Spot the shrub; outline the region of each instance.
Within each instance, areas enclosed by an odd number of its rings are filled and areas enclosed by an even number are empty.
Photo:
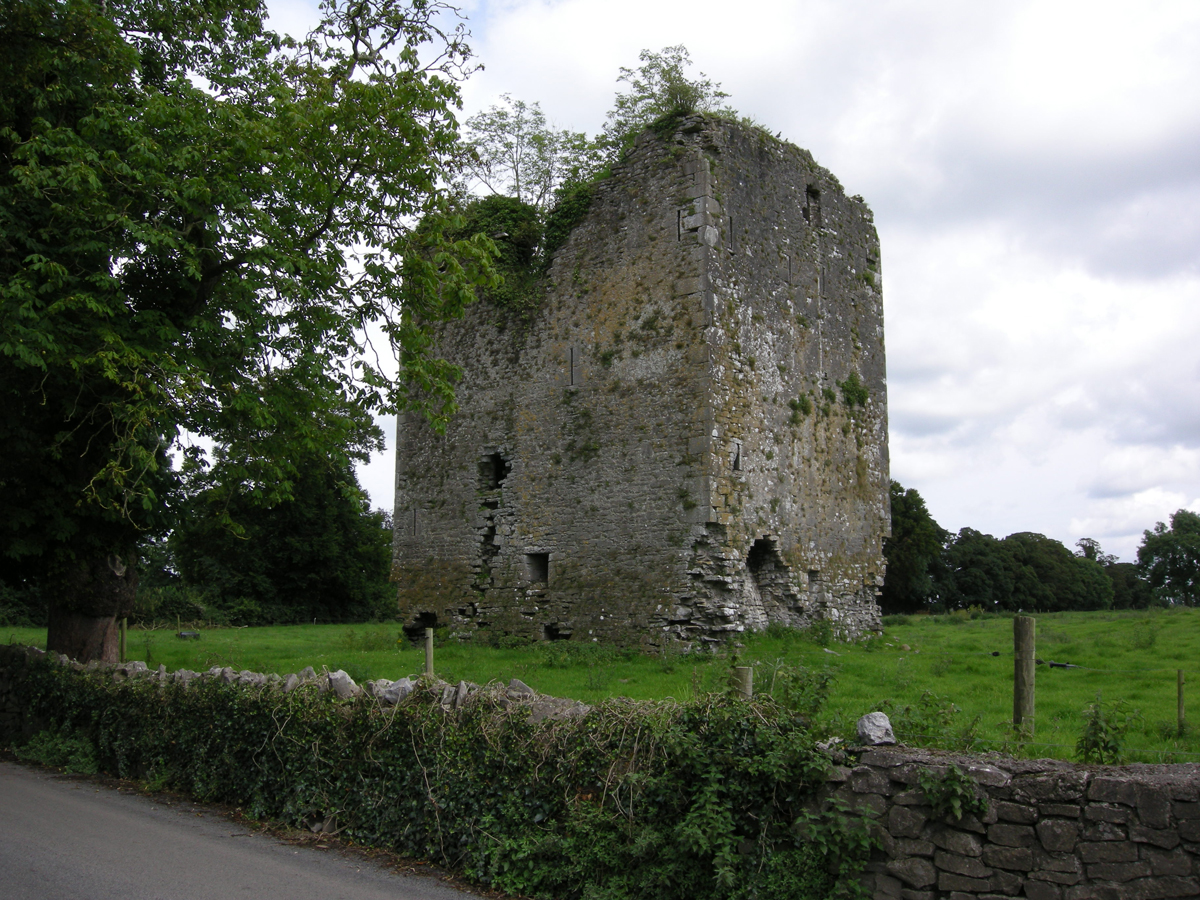
[[[951,765],[939,776],[929,769],[923,768],[918,774],[918,783],[935,818],[960,820],[968,813],[981,818],[988,812],[988,798],[975,781],[955,765]]]
[[[1124,701],[1108,704],[1103,703],[1101,696],[1097,693],[1096,701],[1088,705],[1083,712],[1084,725],[1076,746],[1076,757],[1080,762],[1096,764],[1120,764],[1124,759],[1124,740],[1131,725],[1140,718],[1138,711],[1129,712]]]
[[[542,898],[744,898],[786,895],[805,900],[853,894],[871,847],[863,819],[844,810],[810,813],[829,764],[800,720],[776,703],[736,702],[712,694],[690,703],[609,700],[584,717],[534,724],[499,691],[481,690],[453,713],[440,707],[441,685],[424,681],[404,704],[385,710],[369,697],[343,703],[307,687],[289,693],[204,679],[186,686],[148,676],[115,684],[106,672],[78,673],[41,658],[19,670],[17,688],[27,720],[45,721],[54,735],[86,735],[101,771],[241,807],[252,816],[299,826],[333,817],[340,833],[352,840],[450,866],[495,889]]]

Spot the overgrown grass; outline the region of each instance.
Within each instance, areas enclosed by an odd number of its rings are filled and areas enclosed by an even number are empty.
[[[561,642],[518,648],[495,648],[476,643],[438,642],[435,668],[441,678],[482,683],[519,678],[540,692],[594,702],[619,695],[635,699],[688,698],[725,688],[732,663],[755,665],[756,691],[819,691],[823,680],[829,678],[829,697],[819,722],[826,732],[850,737],[858,716],[881,707],[891,715],[899,738],[907,743],[1022,752],[1027,755],[1073,758],[1089,704],[1124,702],[1126,710],[1139,714],[1123,742],[1131,761],[1200,761],[1200,664],[1200,621],[1200,609],[1161,610],[1037,615],[1037,656],[1044,661],[1067,662],[1083,668],[1037,667],[1037,716],[1032,742],[1012,733],[1012,623],[1007,617],[957,615],[889,618],[884,638],[848,645],[827,643],[812,635],[774,628],[762,634],[746,635],[719,653],[643,655],[603,646]],[[403,641],[398,625],[275,626],[205,631],[199,641],[182,641],[167,631],[130,631],[127,655],[156,667],[204,669],[214,665],[285,674],[308,666],[346,669],[356,680],[417,674],[423,667],[423,651]],[[1176,669],[1184,669],[1194,726],[1176,734]],[[44,646],[45,630],[10,628],[0,631],[0,639]]]

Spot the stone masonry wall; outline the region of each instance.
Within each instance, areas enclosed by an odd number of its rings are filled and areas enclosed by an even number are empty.
[[[881,543],[889,528],[886,398],[877,240],[868,209],[804,152],[753,128],[697,117],[666,137],[648,133],[596,192],[589,213],[558,252],[545,278],[545,299],[527,318],[480,301],[440,332],[439,351],[465,373],[457,393],[461,409],[441,436],[415,417],[399,417],[394,570],[402,614],[412,625],[447,625],[458,632],[482,629],[534,639],[704,641],[776,621],[800,627],[825,618],[847,637],[879,627],[875,595],[884,575]],[[866,389],[865,403],[849,406],[839,386],[853,375]]]
[[[1081,766],[1052,760],[1021,760],[875,747],[836,771],[829,792],[872,815],[882,847],[874,856],[864,881],[873,900],[999,900],[1020,896],[1032,900],[1143,900],[1200,896],[1200,765]],[[940,776],[952,764],[973,778],[989,800],[985,816],[935,820],[918,783],[923,770]]]
[[[1154,900],[1200,896],[1200,765],[1081,766],[1052,760],[1028,760],[895,748],[875,748],[834,753],[837,761],[817,802],[840,801],[869,815],[878,845],[862,879],[872,900]],[[216,667],[207,672],[150,670],[140,661],[114,666],[82,665],[52,654],[57,663],[82,671],[101,671],[114,681],[144,679],[185,684],[206,679],[263,690],[290,691],[308,685],[350,702],[364,693],[343,671],[316,673],[310,669],[284,677]],[[588,715],[588,707],[570,700],[543,697],[515,680],[508,685],[438,684],[435,696],[446,710],[457,709],[470,694],[482,690],[500,691],[530,723]],[[26,718],[27,699],[19,695],[20,671],[43,651],[17,646],[0,646],[0,741],[29,739],[44,725]],[[988,800],[986,814],[936,819],[919,782],[923,773],[942,776],[952,764],[972,778]],[[413,691],[414,678],[368,682],[364,691],[385,707],[404,702]]]

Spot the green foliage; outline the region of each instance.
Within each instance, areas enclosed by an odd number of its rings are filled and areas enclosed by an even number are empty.
[[[34,659],[22,673],[19,689],[28,713],[50,724],[57,734],[87,735],[100,771],[187,793],[200,800],[238,805],[249,815],[297,826],[333,815],[343,837],[463,871],[475,881],[509,893],[560,898],[753,898],[784,887],[801,897],[852,896],[856,877],[871,851],[865,820],[843,808],[810,814],[829,763],[813,749],[811,734],[781,707],[709,697],[690,703],[605,702],[584,718],[531,725],[498,694],[483,692],[453,715],[439,708],[435,686],[421,686],[408,702],[386,711],[369,699],[343,703],[305,688],[288,694],[204,680],[184,687],[147,678],[119,684]]]
[[[196,624],[211,620],[210,612],[201,589],[177,582],[158,585],[140,584],[131,620],[135,623],[149,625],[157,623],[178,624]]]
[[[856,877],[869,860],[872,850],[878,845],[865,818],[847,807],[839,798],[833,801],[821,815],[806,811],[797,818],[794,829],[805,841],[805,850],[813,856],[823,859],[832,883],[827,886],[827,893],[807,892],[815,888],[798,872],[793,875],[794,880],[776,882],[782,890],[778,893],[763,892],[762,897],[841,898],[866,898],[867,894]]]
[[[965,527],[947,546],[940,565],[934,572],[935,589],[941,603],[948,609],[978,606],[987,611],[1000,610],[1046,612],[1069,610],[1107,609],[1112,605],[1113,591],[1112,582],[1098,562],[1073,554],[1058,541],[1036,533],[1018,533],[1001,540]]]
[[[852,409],[856,407],[864,407],[869,399],[869,390],[861,381],[857,372],[853,372],[843,381],[836,382],[841,392],[846,406]]]
[[[1094,702],[1085,707],[1083,714],[1084,725],[1075,747],[1076,759],[1083,763],[1106,764],[1119,764],[1124,762],[1124,746],[1127,733],[1133,724],[1141,718],[1137,710],[1130,712],[1124,700],[1105,705],[1098,693]]]
[[[492,241],[497,251],[495,265],[499,278],[496,283],[481,292],[483,297],[497,306],[521,314],[528,314],[537,308],[544,293],[540,279],[541,269],[539,250],[543,237],[541,212],[537,208],[514,197],[493,195],[470,202],[465,208],[455,236],[465,239],[475,235]]]
[[[504,194],[542,210],[550,206],[561,184],[586,180],[599,168],[599,150],[584,134],[549,126],[538,102],[528,104],[504,93],[501,105],[496,105],[466,120],[466,140],[474,156],[467,166],[470,174],[495,194]]]
[[[99,770],[94,747],[85,733],[46,729],[35,734],[27,743],[13,747],[13,753],[19,759],[61,769],[70,774],[96,774]]]
[[[432,356],[429,322],[456,316],[492,278],[487,242],[450,240],[444,227],[411,230],[406,223],[436,215],[446,205],[439,185],[459,154],[454,110],[468,52],[461,31],[444,32],[441,2],[328,3],[314,34],[289,42],[265,29],[263,3],[69,2],[17,0],[6,5],[0,50],[0,386],[6,413],[0,424],[0,554],[5,582],[56,577],[64,588],[76,583],[79,567],[112,557],[131,562],[144,536],[168,531],[178,486],[169,461],[172,446],[209,471],[214,483],[242,486],[269,502],[290,498],[297,477],[296,447],[320,448],[346,462],[346,434],[375,412],[407,407],[441,425],[453,409],[454,367]],[[55,590],[55,604],[82,609],[103,592]],[[383,335],[395,354],[369,352],[370,336]],[[181,447],[183,434],[209,439]],[[383,360],[400,359],[399,379]]]
[[[888,699],[883,701],[875,707],[887,714],[898,740],[914,746],[961,750],[974,750],[978,737],[979,717],[964,725],[960,721],[961,708],[950,700],[925,689],[915,703],[901,704]]]
[[[1169,528],[1161,521],[1152,529],[1144,532],[1143,540],[1138,550],[1138,568],[1157,596],[1166,602],[1200,606],[1200,514],[1181,508],[1171,515]]]
[[[609,111],[603,139],[614,154],[630,146],[635,136],[651,125],[662,128],[672,127],[679,118],[699,111],[731,116],[736,114],[721,103],[728,95],[702,73],[695,81],[686,76],[685,69],[691,65],[690,55],[684,45],[668,46],[658,53],[645,49],[638,55],[641,65],[634,69],[622,67],[617,80],[628,85],[626,90],[617,94],[613,109]]]
[[[823,647],[827,647],[835,641],[835,637],[832,624],[828,619],[817,619],[800,633],[813,643]]]
[[[0,627],[5,626],[45,627],[47,618],[47,608],[39,586],[33,582],[18,582],[14,584],[7,584],[0,580]]]
[[[1158,605],[1163,605],[1162,601],[1154,592],[1136,564],[1132,563],[1112,562],[1103,566],[1112,584],[1113,592],[1112,609],[1146,609]]]
[[[557,191],[554,205],[546,219],[543,248],[543,256],[548,263],[555,253],[566,241],[574,227],[586,216],[591,204],[595,189],[595,181],[567,183]]]
[[[801,716],[810,723],[815,722],[828,699],[832,685],[836,678],[836,673],[828,668],[818,670],[787,663],[780,658],[770,668],[770,680],[766,686],[766,693],[781,706]],[[756,681],[762,682],[761,676],[756,676]]]
[[[887,563],[880,605],[884,613],[911,613],[927,607],[934,590],[933,575],[950,534],[940,527],[927,510],[924,500],[915,489],[905,489],[897,481],[892,481],[890,487],[891,535],[884,540],[883,553]]]
[[[806,393],[789,401],[788,405],[792,412],[789,418],[789,425],[799,425],[803,418],[811,414],[813,408],[811,400]]]
[[[956,765],[950,764],[940,776],[928,768],[921,768],[918,777],[918,783],[935,818],[959,820],[968,814],[981,818],[987,814],[989,804],[987,796],[973,779]]]
[[[202,618],[241,626],[313,621],[366,621],[394,615],[394,591],[389,582],[391,558],[391,519],[384,511],[371,511],[351,467],[340,469],[323,459],[294,460],[298,470],[293,498],[266,505],[247,492],[231,495],[226,485],[214,485],[190,498],[168,545],[180,576],[174,586],[173,611],[182,620]],[[155,612],[158,619],[175,620],[170,607]],[[238,525],[236,531],[223,523],[230,518]],[[203,604],[196,603],[196,592],[201,592]]]

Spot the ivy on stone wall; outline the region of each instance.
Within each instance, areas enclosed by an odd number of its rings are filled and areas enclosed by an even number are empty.
[[[151,673],[118,682],[113,670],[79,671],[13,647],[0,665],[0,689],[22,709],[26,735],[68,735],[91,753],[100,771],[240,807],[251,816],[336,831],[347,838],[457,869],[483,885],[539,898],[820,898],[861,895],[857,877],[872,848],[863,819],[816,801],[830,764],[799,717],[772,702],[740,702],[716,695],[689,703],[611,700],[583,716],[532,723],[528,708],[500,688],[479,690],[456,710],[441,706],[442,687],[423,681],[401,704],[387,709],[368,696],[342,702],[311,684],[286,693],[276,686],[228,684],[213,676],[182,682]]]

